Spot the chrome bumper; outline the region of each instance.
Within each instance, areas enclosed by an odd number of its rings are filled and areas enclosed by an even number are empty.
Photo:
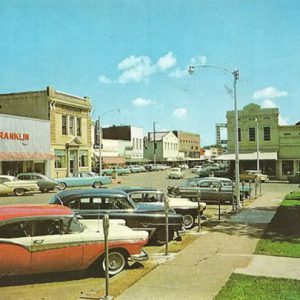
[[[132,261],[143,261],[148,260],[148,255],[146,251],[142,249],[141,253],[139,254],[135,254],[130,256]]]

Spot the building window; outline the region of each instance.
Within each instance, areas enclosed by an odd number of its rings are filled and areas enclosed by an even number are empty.
[[[76,132],[77,136],[81,136],[81,118],[77,118],[76,127]]]
[[[271,134],[270,127],[264,127],[264,141],[271,141]]]
[[[66,115],[62,115],[62,135],[67,135],[67,117]]]
[[[289,160],[283,160],[282,163],[282,175],[287,175],[294,174],[293,163],[293,161]]]
[[[69,119],[69,134],[71,135],[75,135],[74,129],[75,129],[74,125],[75,121],[73,116],[70,116]]]
[[[238,141],[241,142],[241,128],[238,128]]]
[[[55,168],[65,168],[66,166],[66,152],[63,150],[55,150],[55,154],[56,158],[55,163]]]
[[[86,150],[82,150],[80,151],[79,152],[79,167],[87,167],[88,165],[88,151]]]
[[[249,141],[255,141],[255,128],[249,128]]]

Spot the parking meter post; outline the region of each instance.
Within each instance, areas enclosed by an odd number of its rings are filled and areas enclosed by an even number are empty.
[[[249,193],[251,199],[252,188],[251,183],[252,183],[251,178],[248,183],[249,183]]]
[[[111,299],[109,296],[109,261],[108,254],[109,256],[108,249],[108,243],[109,225],[109,218],[108,214],[105,214],[103,218],[103,230],[104,234],[105,250],[105,295],[103,299],[105,300],[107,299]]]
[[[256,177],[255,179],[254,185],[255,189],[255,200],[257,197],[257,188],[258,182]]]
[[[232,211],[235,211],[235,183],[233,183],[232,186]]]
[[[168,253],[168,248],[169,232],[168,220],[169,206],[169,200],[170,202],[169,198],[165,197],[164,200],[165,219],[165,235],[166,239],[165,248],[165,254],[167,257]]]
[[[200,203],[201,195],[200,190],[197,190],[197,195],[198,211],[198,217],[197,215],[198,221],[198,230],[196,231],[200,232],[201,230],[201,218],[200,213],[201,213],[200,209],[201,209]]]
[[[221,202],[220,191],[220,187],[218,187],[218,220],[222,219],[221,218]]]
[[[260,192],[259,192],[261,196],[262,194],[262,182],[260,178],[259,181],[259,186]]]

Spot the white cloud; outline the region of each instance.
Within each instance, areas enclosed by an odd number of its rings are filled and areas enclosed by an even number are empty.
[[[178,108],[174,110],[173,115],[175,117],[179,119],[184,119],[187,115],[187,109],[185,108]]]
[[[171,77],[177,78],[181,78],[188,75],[188,68],[184,69],[176,68],[174,71],[170,72],[168,76]]]
[[[139,98],[134,99],[132,102],[133,105],[139,107],[143,107],[151,105],[157,103],[154,100],[141,98],[142,97],[137,97]]]
[[[103,84],[111,84],[112,82],[112,80],[111,80],[104,75],[100,75],[102,76],[99,76],[99,82]]]
[[[271,99],[279,97],[285,97],[289,94],[285,91],[281,91],[277,89],[274,87],[268,87],[257,91],[253,93],[252,98],[257,100],[262,99]]]
[[[279,114],[278,119],[279,126],[280,125],[288,125],[288,119],[281,116],[283,115]]]
[[[148,56],[139,56],[137,57],[133,55],[129,56],[131,57],[125,58],[120,64],[119,62],[118,69],[122,71],[123,71],[117,82],[122,83],[120,84],[125,84],[132,81],[137,82],[139,82],[145,79],[151,75],[155,72],[155,67],[152,65],[151,60]]]
[[[191,58],[190,63],[192,65],[205,65],[207,62],[207,57],[205,56],[197,56],[199,57],[195,57]]]
[[[261,106],[263,108],[276,108],[277,106],[272,100],[268,99],[264,100],[263,99]]]
[[[168,69],[176,65],[177,61],[172,52],[168,52],[166,55],[160,58],[159,59],[157,63],[157,67],[163,71]]]

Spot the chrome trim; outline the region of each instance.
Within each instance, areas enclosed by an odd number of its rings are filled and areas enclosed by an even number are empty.
[[[131,260],[134,261],[144,261],[149,259],[149,257],[147,253],[143,248],[140,254],[134,254],[130,256]]]

